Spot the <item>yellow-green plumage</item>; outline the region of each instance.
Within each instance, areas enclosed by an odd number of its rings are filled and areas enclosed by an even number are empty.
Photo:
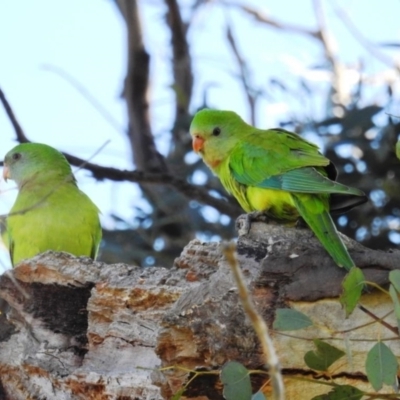
[[[97,254],[101,236],[101,228],[99,220],[99,210],[85,193],[79,190],[69,164],[63,155],[55,149],[47,145],[35,143],[27,143],[18,145],[7,153],[4,160],[4,176],[13,180],[17,183],[19,192],[16,200],[7,218],[8,243],[12,264],[15,265],[24,259],[31,257],[48,250],[65,251],[77,256],[88,256],[94,259]]]
[[[318,147],[295,134],[281,129],[261,130],[248,125],[235,112],[204,109],[197,113],[192,122],[190,130],[195,151],[200,153],[204,161],[220,179],[225,189],[235,197],[246,212],[261,211],[274,218],[285,222],[295,221],[301,216],[306,222],[338,265],[349,269],[355,265],[342,241],[330,216],[329,211],[346,211],[353,207],[366,201],[366,196],[360,190],[343,185],[335,181],[337,173],[332,163],[318,151]]]

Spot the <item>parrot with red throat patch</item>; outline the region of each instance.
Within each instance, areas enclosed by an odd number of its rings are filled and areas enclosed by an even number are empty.
[[[24,143],[16,146],[6,154],[4,161],[3,176],[5,180],[10,179],[15,181],[18,187],[18,196],[7,218],[7,239],[10,255],[13,266],[26,259],[48,250],[63,251],[70,253],[76,256],[88,256],[94,259],[97,254],[102,235],[99,217],[99,210],[86,194],[81,191],[78,187],[70,166],[63,154],[48,145],[36,143]]]
[[[193,150],[200,155],[205,163],[220,180],[225,189],[236,198],[246,213],[261,212],[274,219],[286,223],[295,222],[301,217],[315,234],[337,265],[349,269],[356,266],[340,237],[329,212],[343,212],[367,201],[366,195],[360,190],[336,182],[337,172],[332,162],[320,153],[318,147],[294,133],[281,129],[260,130],[246,123],[235,112],[209,109],[203,109],[194,116],[190,128],[192,138]]]

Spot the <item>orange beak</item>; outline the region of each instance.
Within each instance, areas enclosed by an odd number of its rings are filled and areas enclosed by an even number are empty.
[[[9,169],[4,163],[3,170],[3,177],[6,182],[8,181],[6,180],[10,178],[9,172]]]
[[[193,138],[192,145],[193,149],[196,153],[200,152],[203,148],[205,139],[197,135],[196,134]]]

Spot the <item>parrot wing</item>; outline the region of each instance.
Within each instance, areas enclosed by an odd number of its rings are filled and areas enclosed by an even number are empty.
[[[317,167],[325,167],[329,165],[330,161],[320,153],[315,145],[310,143],[293,133],[281,130],[269,130],[267,131],[254,131],[245,137],[232,151],[230,155],[230,167],[235,174],[243,184],[254,185],[276,175],[281,175],[288,171],[300,168],[312,166]]]
[[[272,131],[265,131],[265,134],[270,134],[271,138],[263,138],[260,134],[247,137],[250,141],[243,142],[231,152],[229,166],[233,176],[238,182],[244,185],[270,189],[276,189],[290,192],[309,193],[317,194],[322,193],[330,194],[335,193],[365,197],[364,193],[358,189],[349,187],[334,181],[325,176],[321,171],[331,163],[328,159],[318,152],[316,146],[302,139],[295,134],[285,131],[276,130]]]

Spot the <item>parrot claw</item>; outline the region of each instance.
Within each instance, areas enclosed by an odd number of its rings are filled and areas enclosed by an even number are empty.
[[[238,217],[236,221],[236,229],[238,232],[239,236],[246,235],[250,233],[252,223],[255,222],[261,222],[268,223],[271,221],[265,214],[265,213],[259,211],[255,211],[247,214],[244,214]]]

